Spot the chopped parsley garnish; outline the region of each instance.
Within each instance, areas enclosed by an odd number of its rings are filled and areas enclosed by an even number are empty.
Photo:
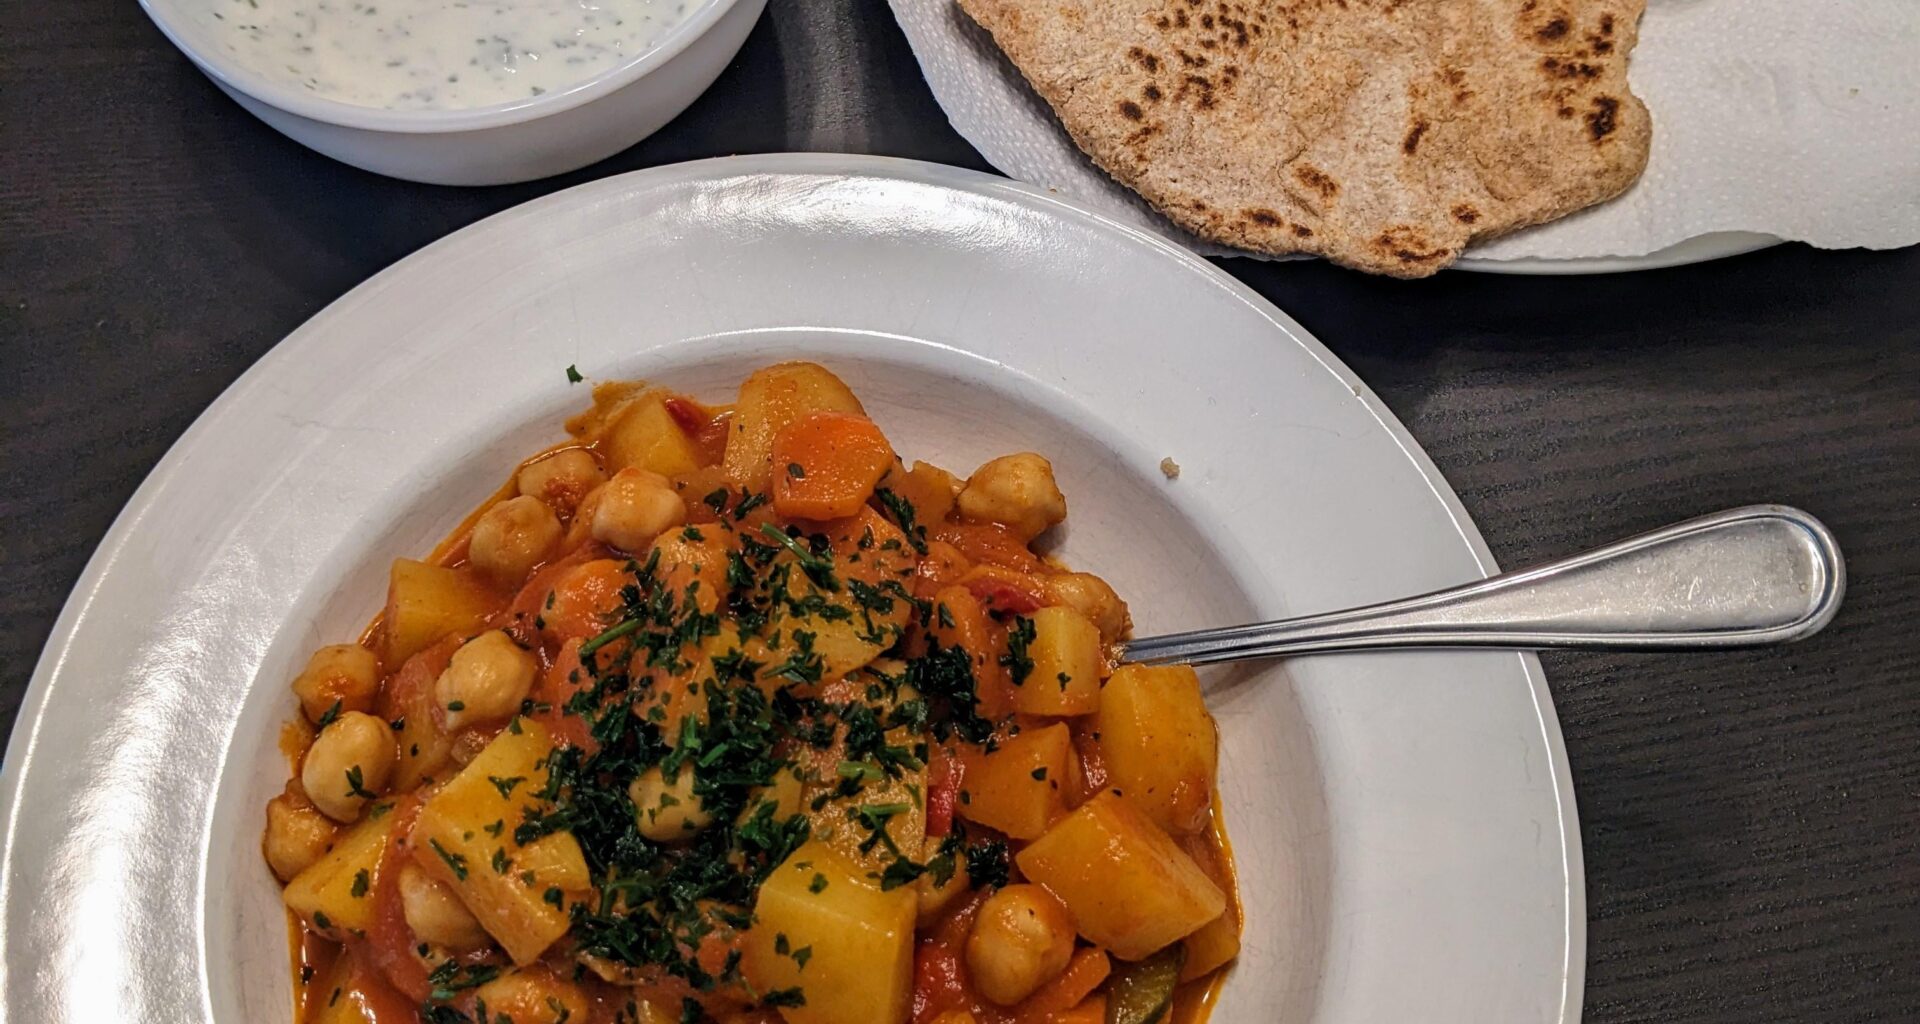
[[[1009,883],[1010,857],[1006,844],[999,840],[988,840],[966,846],[964,854],[969,878],[973,885],[984,888],[1001,888]]]
[[[964,648],[931,646],[926,654],[908,662],[905,677],[906,683],[929,699],[941,701],[947,714],[935,718],[932,729],[936,738],[944,739],[950,734],[956,734],[968,742],[985,743],[992,737],[993,724],[978,714],[976,686],[971,659]]]
[[[815,633],[796,629],[793,634],[794,650],[785,662],[773,668],[771,675],[796,683],[807,684],[819,682],[824,670],[824,662],[814,650]]]
[[[1011,680],[1015,686],[1023,684],[1034,668],[1034,663],[1029,653],[1029,649],[1036,636],[1036,628],[1033,619],[1015,615],[1008,631],[1008,652],[1000,657],[999,663],[1009,669]]]
[[[885,777],[886,773],[877,766],[866,763],[850,761],[843,761],[836,767],[837,774],[842,778],[863,781],[877,781]]]
[[[741,501],[736,505],[733,514],[734,521],[743,520],[752,510],[766,503],[771,499],[765,493],[755,492],[749,493],[743,489]]]
[[[325,731],[327,727],[337,720],[342,710],[343,703],[342,699],[336,699],[322,714],[315,724],[316,733]]]
[[[774,540],[793,554],[802,570],[815,585],[829,592],[838,591],[840,586],[836,576],[832,559],[817,553],[797,538],[772,523],[764,523],[762,527],[762,533]]]
[[[363,898],[369,890],[369,875],[367,869],[360,869],[354,874],[350,889],[350,896],[356,899]]]
[[[797,986],[771,991],[765,994],[761,1001],[763,1005],[770,1007],[801,1007],[807,1005],[802,990]]]
[[[912,503],[889,488],[877,488],[874,495],[906,536],[909,543],[918,554],[925,555],[928,550],[925,526],[915,525],[916,511]]]
[[[881,873],[880,881],[882,890],[887,891],[912,883],[925,873],[926,867],[904,856],[899,856],[892,860]]]
[[[447,866],[457,879],[464,882],[468,877],[468,868],[463,855],[449,852],[435,839],[429,838],[429,844],[432,849]]]
[[[579,655],[583,660],[608,644],[637,632],[644,623],[639,620],[628,620],[614,626],[583,643],[580,648]]]
[[[577,366],[570,364],[566,369],[566,375],[567,379],[570,384],[575,384],[583,382],[584,378],[577,369]]]
[[[452,959],[443,961],[428,974],[428,982],[432,987],[429,994],[429,999],[436,1002],[443,1002],[453,999],[458,992],[478,987],[500,976],[502,967],[492,964],[479,964],[463,965]]]
[[[361,766],[357,764],[345,770],[345,776],[349,793],[354,796],[369,799],[374,799],[378,795],[365,788],[363,774]]]

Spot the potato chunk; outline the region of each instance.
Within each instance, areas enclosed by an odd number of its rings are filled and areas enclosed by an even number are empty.
[[[1034,634],[1027,651],[1033,665],[1024,681],[1013,689],[1013,709],[1031,715],[1072,716],[1095,713],[1101,702],[1101,673],[1103,664],[1100,631],[1085,615],[1067,607],[1044,607],[1032,613]]]
[[[1197,833],[1205,826],[1217,769],[1217,728],[1206,709],[1195,673],[1187,666],[1153,667],[1128,664],[1117,669],[1102,692],[1096,723],[1100,749],[1110,774],[1111,786],[1168,832],[1178,835]]]
[[[999,830],[1016,839],[1031,839],[1041,835],[1052,821],[1066,812],[1066,794],[1076,760],[1070,730],[1064,723],[1058,723],[1039,729],[1027,729],[1001,743],[993,753],[970,752],[964,756],[965,772],[956,813],[965,818]]]
[[[349,933],[365,932],[373,917],[372,887],[378,880],[380,862],[388,840],[392,822],[385,815],[371,816],[344,834],[325,855],[290,880],[282,893],[284,904],[316,930],[333,938],[345,938]]]
[[[699,468],[701,460],[697,445],[666,408],[666,392],[649,391],[632,398],[621,411],[614,413],[600,435],[599,448],[613,472],[636,467],[668,478]]]
[[[899,1024],[907,1019],[911,992],[916,901],[911,885],[884,891],[864,877],[864,871],[824,844],[812,841],[794,852],[761,886],[755,902],[755,925],[744,936],[742,969],[749,983],[762,994],[797,988],[805,1002],[779,1011],[792,1024]]]
[[[1123,960],[1138,960],[1197,931],[1223,913],[1227,904],[1225,895],[1187,854],[1149,819],[1125,801],[1103,792],[1057,823],[1015,857],[1027,878],[1048,888],[1067,905],[1080,934]]]
[[[770,487],[774,439],[782,430],[812,411],[832,411],[865,415],[865,409],[844,382],[823,367],[809,362],[789,362],[767,367],[753,373],[742,382],[725,449],[723,465],[728,477],[753,491],[766,492]]]
[[[1234,914],[1229,910],[1184,939],[1185,952],[1180,977],[1182,982],[1198,978],[1235,959],[1240,950],[1240,929]]]
[[[415,860],[429,874],[451,887],[485,928],[519,965],[533,961],[569,928],[568,905],[583,895],[588,883],[587,867],[577,842],[569,832],[554,832],[522,847],[512,835],[528,809],[542,806],[537,795],[546,784],[552,741],[544,726],[517,718],[423,806],[410,838]]]
[[[942,468],[923,462],[915,462],[910,470],[897,461],[880,482],[879,487],[887,489],[914,508],[916,520],[921,524],[937,524],[945,521],[955,504],[963,482]]]
[[[449,635],[476,633],[494,605],[494,598],[475,573],[408,559],[397,559],[391,567],[389,590],[383,619],[386,636],[386,664],[398,665],[417,652]]]

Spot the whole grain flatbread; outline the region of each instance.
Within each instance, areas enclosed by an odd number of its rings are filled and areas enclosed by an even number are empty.
[[[1405,277],[1426,276],[1451,263],[1470,242],[1559,217],[1625,191],[1646,165],[1651,129],[1650,115],[1628,87],[1626,67],[1645,0],[958,0],[1051,105],[1074,140],[1097,164],[1189,231],[1223,244],[1269,253],[1313,253],[1362,270]]]

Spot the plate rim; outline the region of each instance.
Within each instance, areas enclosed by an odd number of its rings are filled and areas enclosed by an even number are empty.
[[[1521,257],[1502,259],[1473,256],[1471,247],[1449,268],[1478,273],[1519,276],[1571,276],[1616,274],[1694,265],[1733,257],[1783,244],[1787,240],[1768,233],[1731,229],[1694,235],[1652,252],[1636,255],[1603,255],[1558,258],[1542,257]]]
[[[1482,575],[1499,571],[1492,553],[1455,491],[1403,424],[1353,371],[1299,322],[1232,275],[1168,238],[1123,223],[1041,188],[1003,176],[910,159],[833,153],[773,153],[704,159],[626,172],[549,194],[478,220],[411,253],[346,291],[276,342],[201,411],[155,464],[108,527],[75,582],[40,652],[0,763],[0,912],[11,906],[14,856],[21,838],[21,796],[64,659],[81,616],[106,585],[114,563],[164,484],[192,454],[193,444],[238,392],[257,383],[290,354],[284,345],[310,325],[354,301],[402,265],[459,243],[470,233],[500,219],[533,214],[546,205],[577,201],[593,191],[632,188],[638,178],[648,185],[746,175],[820,175],[914,181],[978,196],[995,196],[1077,218],[1151,248],[1206,277],[1283,328],[1311,359],[1348,387],[1437,499]],[[1541,664],[1533,653],[1516,652],[1548,759],[1561,841],[1565,927],[1558,1022],[1577,1024],[1583,1009],[1587,922],[1582,840],[1563,735]],[[10,990],[10,966],[0,959],[0,997]],[[10,939],[6,918],[0,915],[0,950]],[[0,1020],[9,1008],[0,1000]]]

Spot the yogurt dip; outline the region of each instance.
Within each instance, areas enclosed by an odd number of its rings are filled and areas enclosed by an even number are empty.
[[[203,0],[196,14],[218,44],[250,71],[323,97],[360,106],[407,110],[475,108],[523,100],[580,83],[647,51],[702,4],[702,0]]]

